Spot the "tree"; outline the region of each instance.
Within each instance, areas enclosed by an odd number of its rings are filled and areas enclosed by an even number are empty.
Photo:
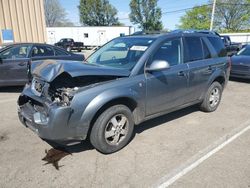
[[[50,27],[61,26],[72,26],[75,25],[66,18],[67,14],[65,10],[60,4],[58,0],[44,0],[45,18],[46,22],[46,26]]]
[[[250,26],[250,0],[217,0],[214,18],[214,29],[220,32],[234,32],[247,31]],[[179,27],[183,29],[209,29],[211,18],[212,6],[213,0],[210,0],[208,5],[194,7],[192,10],[187,11],[185,15],[181,17],[181,24]]]
[[[236,32],[249,29],[250,25],[250,1],[248,0],[217,0],[216,8],[215,13],[215,28],[218,30],[225,32]]]
[[[80,0],[80,5],[78,6],[80,15],[80,23],[84,25],[91,26],[103,26],[120,25],[119,20],[118,22],[117,12],[116,8],[111,5],[108,0]]]
[[[192,29],[205,30],[209,29],[210,25],[211,15],[211,10],[212,12],[211,6],[203,5],[205,6],[198,6],[186,12],[186,14],[180,18],[181,25],[179,25],[179,28],[184,29]]]
[[[135,24],[139,24],[139,28],[140,28],[145,31],[157,31],[162,29],[163,27],[161,19],[162,15],[161,9],[157,6],[157,4],[158,0],[131,0],[130,5],[131,12],[129,15],[130,21]]]

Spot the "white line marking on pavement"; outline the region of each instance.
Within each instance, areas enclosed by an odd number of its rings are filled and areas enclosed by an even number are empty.
[[[0,103],[10,102],[13,101],[17,101],[17,99],[15,97],[14,99],[10,99],[0,100]]]
[[[239,127],[238,127],[232,131],[228,134],[222,137],[209,146],[203,150],[200,151],[186,162],[175,169],[170,173],[160,179],[153,187],[164,188],[165,188],[171,185],[183,176],[195,168],[207,159],[219,151],[227,145],[236,139],[244,133],[249,130],[250,130],[250,120],[248,120],[248,121],[244,123]]]

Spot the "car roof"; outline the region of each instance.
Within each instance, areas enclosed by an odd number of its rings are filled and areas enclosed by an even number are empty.
[[[26,42],[24,43],[11,43],[6,45],[6,47],[14,46],[27,45],[45,45],[52,46],[52,45],[44,43],[33,43],[29,42],[31,43]]]
[[[183,36],[194,36],[207,37],[205,36],[214,37],[220,37],[220,35],[218,33],[205,30],[199,30],[195,31],[191,30],[184,30],[186,31],[180,30],[176,30],[171,32],[167,32],[159,33],[161,32],[151,33],[144,33],[138,32],[138,34],[134,34],[127,36],[122,37],[125,38],[127,37],[132,38],[158,38],[166,36],[172,37]]]

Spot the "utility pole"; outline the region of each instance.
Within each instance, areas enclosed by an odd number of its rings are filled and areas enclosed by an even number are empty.
[[[210,30],[211,32],[213,30],[213,26],[214,18],[216,3],[216,0],[214,0],[213,3],[212,13],[211,17]]]

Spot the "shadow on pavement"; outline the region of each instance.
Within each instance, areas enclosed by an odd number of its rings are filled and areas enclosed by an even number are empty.
[[[156,118],[155,118],[142,123],[136,126],[135,127],[135,134],[139,134],[146,130],[153,128],[156,126],[161,125],[161,124],[171,122],[171,121],[187,115],[196,111],[199,111],[199,109],[197,105],[189,107],[170,113]]]
[[[80,142],[75,143],[77,144],[69,145],[65,145],[68,143],[56,143],[51,141],[45,140],[52,148],[48,150],[45,150],[45,157],[41,159],[47,162],[43,165],[52,164],[58,171],[61,166],[59,165],[59,161],[63,158],[74,153],[77,153],[85,151],[94,149],[88,139],[87,140]],[[134,134],[133,137],[137,134],[139,134],[146,130],[153,128],[164,123],[166,123],[179,118],[185,116],[198,110],[199,110],[197,106],[193,106],[187,108],[158,117],[147,121],[139,125],[135,126]]]
[[[11,86],[7,87],[0,87],[0,93],[21,93],[23,89],[23,86]]]

